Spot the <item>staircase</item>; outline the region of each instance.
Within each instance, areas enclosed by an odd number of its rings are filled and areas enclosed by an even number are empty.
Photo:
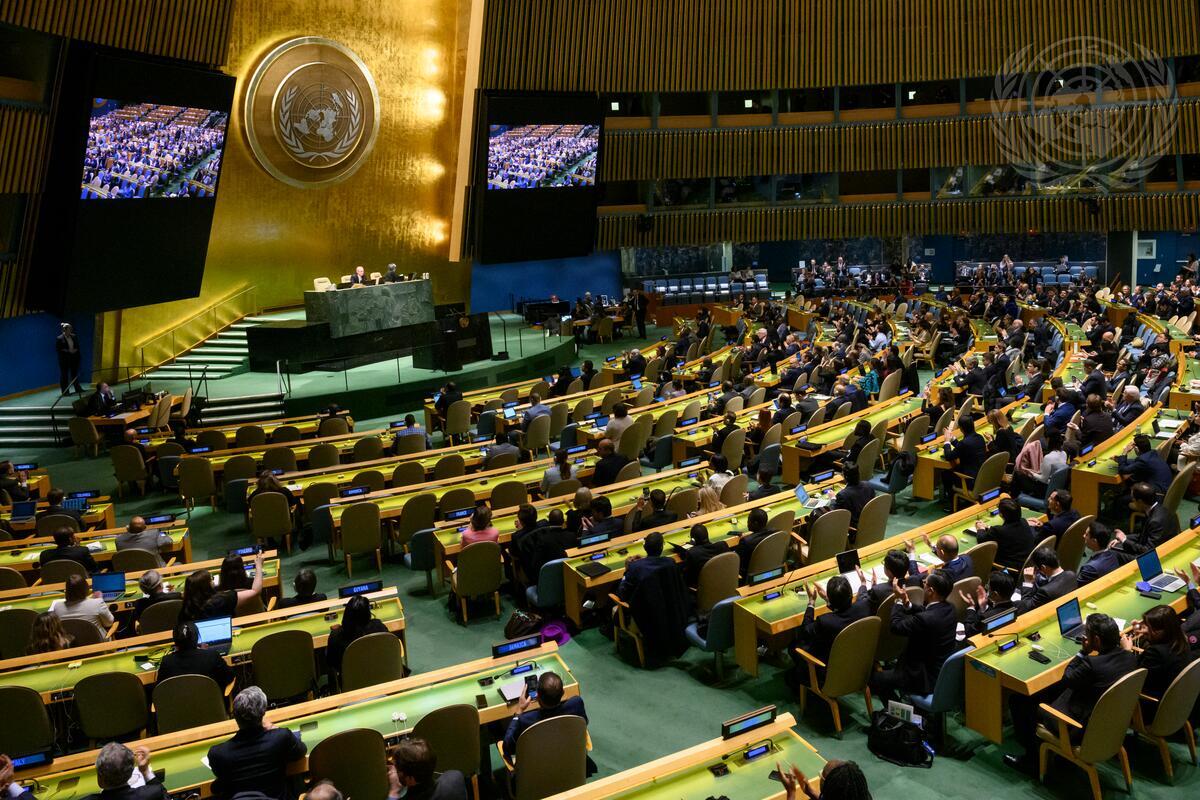
[[[52,447],[69,443],[68,421],[73,415],[71,404],[72,398],[68,398],[52,409],[50,405],[28,406],[0,406],[0,451],[10,453],[21,447]],[[58,422],[58,436],[55,436],[54,427],[55,417]]]
[[[285,413],[284,397],[282,393],[270,393],[266,394],[209,398],[207,403],[200,413],[199,427],[243,423],[250,423],[261,420],[282,417]]]
[[[184,380],[197,379],[206,372],[209,382],[247,371],[249,362],[246,329],[269,319],[265,317],[249,316],[217,333],[177,358],[149,371],[145,377],[151,380],[160,379]]]

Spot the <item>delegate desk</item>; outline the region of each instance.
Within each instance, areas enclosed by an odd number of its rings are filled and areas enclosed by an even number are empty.
[[[577,626],[582,627],[583,604],[589,595],[603,595],[613,590],[623,576],[627,558],[631,555],[642,555],[641,543],[650,532],[660,532],[664,539],[664,554],[682,563],[683,546],[690,541],[690,530],[694,524],[705,524],[712,542],[725,542],[733,550],[747,531],[749,512],[760,507],[768,514],[768,526],[778,515],[793,512],[793,526],[810,512],[793,492],[786,489],[773,495],[731,506],[710,514],[684,519],[671,524],[622,536],[601,544],[569,551],[564,562],[564,604],[567,615]],[[839,477],[819,484],[810,484],[806,489],[814,495],[821,491],[831,493],[842,485]],[[591,572],[603,567],[599,574],[590,575],[583,571],[584,566]]]
[[[157,406],[157,399],[150,399],[136,409],[102,415],[92,415],[87,417],[97,428],[106,429],[118,428],[122,430],[126,428],[136,427],[136,423],[151,417]],[[171,405],[172,409],[182,404],[182,396],[171,396]]]
[[[917,465],[913,476],[912,489],[914,498],[931,500],[938,485],[938,475],[940,471],[950,469],[950,463],[944,458],[944,439],[941,434],[928,442],[917,446]],[[1020,399],[1000,409],[1009,417],[1015,428],[1019,428],[1027,419],[1042,416],[1042,406],[1027,399]],[[975,421],[975,431],[989,441],[993,432],[991,424],[984,417]],[[954,442],[960,441],[962,437],[955,437]]]
[[[675,429],[672,434],[672,459],[676,464],[690,457],[697,455],[711,444],[717,430],[724,425],[724,415],[712,417]],[[748,433],[756,422],[758,413],[761,409],[767,409],[774,413],[777,407],[771,402],[765,402],[757,405],[744,407],[737,415],[739,425]]]
[[[1104,613],[1114,618],[1122,629],[1157,605],[1168,604],[1180,613],[1187,604],[1184,590],[1164,594],[1160,600],[1145,598],[1134,587],[1141,579],[1137,562],[1133,561],[1060,599],[1019,616],[1014,623],[991,634],[979,635],[971,640],[975,648],[965,656],[966,725],[999,744],[1003,737],[1004,692],[1016,692],[1028,696],[1059,682],[1069,660],[1081,650],[1078,644],[1061,636],[1057,622],[1057,607],[1073,598],[1078,599],[1084,617],[1091,613]],[[1164,543],[1157,549],[1164,572],[1169,573],[1177,569],[1189,572],[1189,564],[1200,559],[1200,529],[1190,529]],[[1031,659],[1029,634],[1041,634],[1037,643],[1051,663],[1043,665]],[[998,651],[998,646],[1016,640],[1016,646],[1003,653]]]
[[[1127,304],[1108,301],[1099,301],[1111,323],[1117,328],[1121,328],[1128,314],[1137,313],[1133,306]]]
[[[462,704],[477,707],[476,698],[483,694],[487,704],[478,710],[481,725],[505,720],[514,714],[515,703],[505,703],[497,687],[523,679],[524,675],[512,676],[510,672],[520,664],[534,662],[533,676],[552,670],[563,678],[565,700],[579,695],[579,684],[551,641],[538,648],[497,659],[477,660],[315,700],[269,710],[265,718],[275,725],[300,733],[310,753],[322,740],[355,728],[374,729],[393,745],[431,711]],[[172,794],[198,791],[205,797],[211,795],[212,773],[204,762],[209,748],[230,738],[238,728],[233,720],[191,728],[130,743],[131,747],[143,746],[152,751],[154,768],[165,773],[164,786]],[[98,792],[95,765],[97,750],[61,757],[52,764],[20,774],[21,781],[37,780],[42,789],[38,794],[63,800]],[[302,759],[289,766],[291,775],[307,772],[307,759]],[[482,688],[479,681],[491,679],[490,688]]]
[[[1185,411],[1190,411],[1194,402],[1200,401],[1200,359],[1188,355],[1181,351],[1177,355],[1177,367],[1176,380],[1170,391],[1168,404],[1170,408]]]
[[[39,558],[43,552],[55,547],[52,535],[0,542],[0,567],[7,567],[22,573],[27,577],[40,571]],[[101,566],[110,561],[116,551],[116,537],[126,529],[113,527],[75,534],[79,544],[88,547],[93,559]],[[191,561],[191,540],[185,523],[179,522],[166,526],[149,526],[153,528],[160,528],[172,538],[172,546],[161,554],[166,559],[175,557],[184,562]]]
[[[89,505],[87,510],[81,512],[84,528],[96,526],[110,528],[115,526],[115,506],[107,496],[101,496],[88,501]],[[0,506],[0,520],[4,520],[10,524],[14,532],[19,534],[36,531],[37,525],[36,518],[28,518],[14,521],[11,517],[12,511],[12,506]],[[39,514],[48,508],[48,503],[44,496],[38,502],[36,510]]]
[[[329,414],[311,414],[261,421],[192,428],[187,429],[188,438],[194,438],[203,432],[216,431],[225,434],[229,439],[233,439],[240,428],[259,428],[266,434],[269,444],[271,437],[277,429],[286,426],[295,427],[302,436],[316,436],[322,421],[331,418]],[[147,429],[137,429],[140,434],[150,434],[142,443],[156,446],[173,439],[173,433],[152,433]],[[348,412],[337,415],[346,421],[350,431],[354,431],[354,421]]]
[[[363,502],[371,502],[379,507],[381,519],[399,517],[408,500],[420,494],[433,494],[439,501],[446,492],[455,489],[469,489],[476,496],[473,505],[489,500],[493,487],[503,483],[515,481],[524,483],[528,489],[539,487],[545,470],[554,465],[552,459],[534,461],[477,473],[465,479],[461,476],[425,483],[418,486],[404,487],[352,497],[331,499],[329,508],[331,521],[335,535],[340,529],[341,516],[350,505]],[[583,479],[591,475],[598,457],[593,452],[574,460],[573,469],[576,477]],[[441,509],[443,515],[448,511],[454,511],[459,509]]]
[[[999,343],[999,339],[993,326],[987,321],[980,319],[971,319],[970,324],[974,340],[972,349],[977,352],[989,350]]]
[[[224,469],[225,464],[232,458],[239,455],[250,455],[257,463],[261,463],[267,450],[278,448],[287,448],[293,450],[297,462],[306,461],[311,450],[318,445],[327,443],[335,446],[341,455],[348,455],[352,453],[355,445],[359,440],[374,436],[381,440],[385,449],[392,445],[387,439],[389,431],[385,429],[374,429],[366,431],[306,439],[297,441],[204,452],[199,452],[195,448],[188,457],[202,457],[210,462],[214,475],[219,475]]]
[[[1176,353],[1180,351],[1185,347],[1193,345],[1193,341],[1190,335],[1168,321],[1142,313],[1138,313],[1137,318],[1140,323],[1156,334],[1157,341],[1161,342],[1165,339],[1169,341],[1169,352]]]
[[[562,793],[551,796],[548,800],[612,800],[631,798],[643,800],[701,800],[722,796],[746,800],[780,800],[784,795],[783,785],[770,777],[778,764],[795,765],[805,774],[814,790],[819,790],[820,778],[825,762],[815,748],[794,731],[795,719],[790,713],[782,713],[770,724],[724,740],[717,738]],[[749,760],[744,756],[751,747],[769,743],[769,752]],[[717,765],[728,767],[728,773],[718,777],[710,770]]]
[[[1151,437],[1153,446],[1157,446],[1165,439],[1177,435],[1186,424],[1187,413],[1171,409],[1165,409],[1156,404],[1146,409],[1135,421],[1096,446],[1088,454],[1082,454],[1073,466],[1070,485],[1074,508],[1082,515],[1098,515],[1101,485],[1115,486],[1126,479],[1118,473],[1115,458],[1132,447],[1135,434],[1143,433]]]
[[[906,390],[904,394],[836,420],[832,420],[796,433],[785,432],[785,441],[781,449],[782,481],[788,484],[799,484],[801,472],[817,457],[842,447],[860,420],[865,420],[873,427],[881,422],[886,422],[889,429],[897,429],[920,414],[923,399],[912,395]]]
[[[733,612],[735,658],[742,669],[751,675],[757,675],[759,667],[757,648],[760,641],[792,636],[801,627],[808,602],[805,584],[812,583],[825,587],[829,579],[839,574],[835,558],[797,568],[775,580],[756,586],[739,588],[741,598],[735,601]],[[990,525],[999,524],[997,506],[1006,495],[1001,495],[985,503],[969,507],[917,528],[900,533],[858,550],[862,569],[869,577],[873,569],[878,571],[877,576],[882,576],[884,557],[893,549],[904,550],[907,542],[913,542],[918,552],[913,557],[926,568],[942,563],[923,544],[921,537],[926,534],[933,542],[946,533],[959,540],[959,553],[964,553],[978,543],[975,535],[966,533],[980,520]],[[819,616],[828,610],[825,601],[817,595],[813,612]],[[846,575],[855,591],[859,588],[857,574],[852,572]],[[1041,515],[1029,509],[1023,509],[1024,518],[1032,519]]]
[[[0,591],[0,609],[15,608],[28,608],[39,612],[46,611],[54,601],[63,599],[66,584],[56,583]],[[224,559],[213,559],[200,562],[175,564],[157,569],[164,581],[164,591],[182,590],[184,578],[198,570],[208,570],[214,577],[215,583]],[[281,569],[277,551],[264,551],[263,572],[263,591],[267,598],[279,597],[281,593],[280,584]],[[144,596],[137,583],[143,572],[128,572],[126,576],[126,589],[122,595],[108,602],[115,614],[131,611],[137,601]]]
[[[63,702],[72,698],[74,685],[85,677],[110,672],[125,672],[137,676],[144,685],[156,683],[158,666],[163,656],[172,650],[172,635],[169,631],[115,640],[87,646],[0,661],[0,679],[4,684],[24,686],[40,693],[45,704]],[[250,661],[252,646],[266,636],[283,630],[299,630],[312,634],[315,649],[323,649],[328,641],[331,625],[338,624],[348,599],[335,599],[318,603],[235,618],[232,644],[225,660],[234,666]],[[373,616],[404,641],[405,618],[395,586],[366,596],[371,600]]]
[[[659,489],[668,494],[696,487],[699,481],[707,478],[708,472],[696,466],[643,475],[638,478],[592,490],[593,498],[604,496],[610,500],[614,516],[630,514],[645,491]],[[448,561],[453,562],[463,548],[461,536],[466,527],[467,520],[452,520],[435,523],[437,562],[443,566],[443,578],[448,578],[443,565]],[[491,523],[499,531],[499,541],[502,546],[508,545],[518,527],[517,508],[497,509]],[[540,515],[556,507],[562,507],[564,517],[570,505],[571,497],[559,497],[540,500],[532,504]],[[536,582],[537,575],[526,577]]]
[[[338,338],[422,323],[431,323],[435,320],[431,281],[425,279],[385,283],[346,290],[330,291],[304,291],[305,318],[307,323],[329,323],[332,338]]]
[[[818,313],[814,310],[795,305],[786,305],[786,316],[789,327],[793,330],[800,331],[807,331],[811,323],[818,318]]]

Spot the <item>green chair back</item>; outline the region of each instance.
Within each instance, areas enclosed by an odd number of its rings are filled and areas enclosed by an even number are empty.
[[[133,572],[141,572],[152,569],[156,569],[162,566],[162,560],[158,553],[139,548],[127,548],[115,552],[111,562],[111,571],[128,573]]]
[[[745,496],[748,486],[749,477],[743,474],[737,474],[726,482],[721,491],[720,496],[722,504],[726,507],[740,504],[745,502]]]
[[[89,577],[87,569],[81,563],[67,559],[56,559],[42,565],[40,569],[40,576],[43,582],[48,584],[63,583],[72,575],[79,575],[85,578]]]
[[[849,526],[851,515],[848,509],[837,509],[826,513],[816,520],[810,528],[807,564],[813,564],[833,558],[839,553],[844,552],[847,548]]]
[[[182,599],[160,601],[149,606],[144,610],[138,619],[138,631],[139,635],[171,631],[175,628],[182,605]]]
[[[424,434],[411,434],[407,435],[398,435],[395,439],[395,443],[394,450],[397,455],[403,455],[421,452],[426,449]]]
[[[565,496],[573,496],[577,490],[582,486],[581,482],[575,478],[571,478],[559,482],[550,487],[546,497],[551,498]]]
[[[980,467],[971,490],[975,498],[993,489],[1000,487],[1010,455],[1006,450],[989,456]]]
[[[900,448],[900,452],[906,452],[915,453],[916,446],[924,436],[928,433],[930,425],[930,418],[926,415],[922,415],[915,418],[909,422],[905,429],[902,441]]]
[[[0,590],[22,589],[27,588],[27,582],[20,572],[8,567],[0,567]]]
[[[1164,496],[1163,505],[1173,513],[1177,513],[1179,505],[1190,483],[1196,467],[1196,462],[1191,462],[1184,467],[1174,478]]]
[[[353,448],[351,459],[354,463],[374,460],[382,458],[384,454],[382,442],[378,436],[367,436],[356,441]]]
[[[641,477],[641,466],[638,460],[635,459],[628,463],[620,469],[614,482],[617,483],[622,483],[627,481],[634,480]]]
[[[78,521],[75,517],[64,514],[60,514],[56,513],[35,519],[36,532],[38,536],[49,536],[59,529],[65,527],[77,532],[80,532],[80,525]]]
[[[1190,713],[1196,706],[1200,693],[1200,659],[1195,659],[1180,672],[1167,688],[1156,707],[1154,719],[1145,727],[1150,734],[1164,738],[1173,736],[1181,730],[1188,721]]]
[[[159,735],[215,723],[223,722],[228,719],[223,691],[212,678],[204,675],[185,674],[170,678],[155,685],[152,696],[157,731]]]
[[[821,691],[825,696],[833,698],[863,691],[873,671],[875,654],[881,627],[881,619],[875,615],[853,622],[837,634],[833,642]]]
[[[343,435],[350,432],[349,424],[345,417],[339,416],[335,416],[322,419],[318,427],[318,436],[323,437],[339,435]]]
[[[586,779],[586,721],[580,716],[564,715],[540,721],[524,731],[517,741],[515,758],[518,766],[515,776],[515,800],[538,800],[582,786]]]
[[[264,429],[257,425],[245,425],[239,427],[235,433],[235,446],[239,448],[246,447],[259,447],[265,445],[267,440],[266,434]]]
[[[752,552],[746,574],[752,575],[773,569],[783,564],[786,555],[791,533],[784,531],[776,531],[758,543]]]
[[[339,497],[339,488],[335,483],[323,481],[307,485],[303,491],[302,501],[305,517],[310,516],[315,509],[327,504],[333,499]]]
[[[193,502],[198,499],[210,498],[217,492],[211,463],[208,459],[200,457],[184,457],[179,462],[178,467],[179,493],[186,501]]]
[[[292,448],[284,446],[274,446],[265,450],[262,459],[262,468],[268,470],[282,470],[289,473],[297,470],[297,461],[295,452]]]
[[[1117,681],[1100,696],[1086,725],[1077,753],[1078,757],[1087,763],[1096,764],[1112,758],[1122,747],[1142,688],[1148,673],[1146,669],[1137,669]]]
[[[424,716],[417,723],[413,732],[414,737],[424,739],[437,757],[437,767],[439,771],[458,770],[469,778],[479,773],[481,761],[480,746],[480,720],[477,708],[466,704],[457,704],[440,708]]]
[[[199,432],[195,438],[198,447],[210,447],[213,451],[229,449],[228,439],[225,433],[219,430],[207,430]]]
[[[435,480],[441,480],[454,477],[459,477],[465,474],[465,461],[462,455],[454,452],[443,457],[436,462],[433,476]]]
[[[93,422],[85,417],[73,417],[68,420],[68,428],[72,442],[77,448],[90,447],[98,447],[101,440],[99,433]]]
[[[412,486],[419,485],[425,481],[426,472],[424,466],[417,460],[399,463],[394,469],[391,478],[391,485],[395,487]]]
[[[745,452],[745,441],[746,435],[744,429],[739,429],[732,432],[727,436],[722,445],[721,453],[727,460],[729,469],[736,472],[740,468]]]
[[[29,644],[32,628],[39,612],[32,609],[24,608],[10,608],[0,611],[0,659],[10,659],[24,655]]]
[[[396,540],[402,545],[406,544],[415,532],[427,528],[434,527],[437,513],[438,501],[437,496],[429,491],[410,497],[403,506],[397,527]]]
[[[364,728],[353,728],[325,738],[314,747],[309,755],[308,768],[310,781],[330,780],[345,797],[354,800],[386,797],[388,789],[387,762],[384,739],[377,730]]]
[[[380,519],[380,507],[371,501],[353,503],[343,513],[341,520],[341,542],[343,551],[348,555],[375,552],[381,547]]]
[[[499,590],[503,576],[500,545],[495,542],[476,542],[465,547],[459,554],[457,566],[457,587],[460,597],[470,598],[494,593]]]
[[[972,571],[974,576],[984,580],[988,578],[993,570],[998,549],[998,542],[992,541],[978,544],[967,550],[964,554],[972,563]]]
[[[720,601],[737,594],[740,561],[736,552],[724,552],[710,559],[704,564],[699,575],[696,598],[697,612],[702,617],[707,616],[711,609]]]
[[[445,490],[442,494],[438,504],[439,513],[443,516],[449,512],[476,506],[476,495],[472,489],[464,487],[456,487]]]
[[[873,476],[874,472],[874,464],[878,460],[881,448],[880,441],[876,438],[863,447],[858,456],[856,463],[859,469],[860,480],[865,482]]]
[[[293,522],[286,496],[277,492],[265,492],[257,495],[251,500],[250,509],[251,531],[256,539],[280,538],[290,536],[293,529]]]
[[[855,541],[855,547],[860,549],[866,546],[882,541],[885,536],[887,524],[891,511],[893,496],[887,493],[883,493],[873,498],[865,505],[860,513],[858,526]]]
[[[951,595],[946,601],[953,607],[960,622],[965,616],[967,605],[960,595],[960,592],[968,597],[973,596],[982,582],[980,578],[972,575],[962,578],[954,583]]]
[[[692,487],[681,491],[677,491],[669,496],[666,505],[666,510],[675,513],[679,519],[683,519],[689,514],[697,510],[698,506],[698,488]]]
[[[560,402],[551,407],[549,434],[549,438],[553,440],[558,438],[563,428],[567,424],[570,408],[564,403]]]
[[[143,457],[137,449],[130,445],[115,445],[110,451],[110,457],[112,462],[115,479],[120,483],[125,483],[147,480],[148,474]]]
[[[283,425],[274,429],[270,438],[272,443],[283,444],[300,441],[302,437],[300,430],[295,425]],[[333,434],[321,434],[324,435],[335,435]]]
[[[1082,517],[1070,526],[1064,533],[1057,546],[1057,552],[1062,569],[1074,572],[1077,571],[1084,551],[1084,536],[1095,518],[1094,514]]]
[[[75,684],[74,697],[80,729],[87,738],[95,740],[115,739],[141,732],[148,726],[148,713],[144,686],[136,675],[130,672],[108,672],[84,677]]]
[[[453,403],[447,408],[444,432],[446,437],[459,436],[464,436],[470,432],[471,401],[463,399]]]
[[[371,492],[383,491],[386,487],[386,480],[384,476],[380,471],[372,469],[362,471],[356,474],[352,480],[352,486],[368,486]]]
[[[492,470],[510,467],[515,465],[518,461],[519,453],[509,452],[492,455],[488,460],[487,465],[487,470]]]
[[[72,639],[72,647],[80,647],[98,644],[106,640],[105,632],[100,629],[97,624],[88,620],[76,618],[68,618],[61,621],[63,629]]]
[[[512,508],[520,505],[528,501],[528,492],[525,485],[522,481],[512,480],[500,483],[493,488],[489,503],[491,508],[496,509]]]
[[[247,480],[255,478],[257,474],[257,462],[253,456],[246,454],[240,454],[232,457],[225,462],[222,473],[225,484],[237,480]]]
[[[56,736],[46,709],[38,692],[28,687],[12,685],[0,686],[0,706],[10,722],[0,726],[0,752],[7,754],[23,754],[37,752],[53,746]]]
[[[550,415],[543,414],[531,421],[525,433],[523,444],[523,449],[534,452],[548,449],[550,440]]]
[[[398,637],[388,632],[379,632],[360,637],[352,642],[346,650],[342,660],[341,677],[341,691],[350,691],[402,678],[404,671],[404,660],[403,647]],[[445,767],[439,763],[439,769],[444,771]]]
[[[321,469],[334,467],[340,464],[340,452],[336,446],[327,442],[322,442],[312,447],[309,452],[307,464],[308,469]]]
[[[311,691],[316,681],[313,637],[307,631],[295,630],[283,630],[268,635],[259,640],[252,646],[251,655],[255,684],[261,688],[271,702],[298,697]]]

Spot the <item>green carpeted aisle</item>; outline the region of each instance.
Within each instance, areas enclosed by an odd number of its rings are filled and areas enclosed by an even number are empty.
[[[798,715],[799,711],[778,667],[768,666],[753,680],[731,668],[726,684],[716,686],[710,674],[712,659],[692,649],[678,662],[653,671],[642,671],[614,653],[613,644],[593,626],[572,640],[562,652],[580,682],[591,719],[590,729],[595,748],[592,754],[603,776],[688,747],[718,735],[722,720],[771,702]],[[985,796],[1085,797],[1088,793],[1084,773],[1060,763],[1044,788],[1004,767],[1000,759],[1004,751],[952,721],[947,754],[938,758],[932,770],[904,769],[879,761],[866,749],[862,698],[845,701],[849,716],[844,738],[835,738],[829,713],[821,701],[811,704],[799,730],[826,758],[854,759],[864,766],[875,798],[977,798]],[[503,638],[502,626],[513,606],[506,596],[503,620],[482,619],[465,628],[454,623],[446,611],[445,594],[435,601],[424,594],[425,576],[388,563],[384,571],[385,584],[398,586],[406,610],[410,663],[416,673],[487,655],[490,644]],[[1155,750],[1139,742],[1130,748],[1135,774],[1135,795],[1142,798],[1184,798],[1200,790],[1200,771],[1186,761],[1186,747],[1176,744],[1176,785],[1166,785]],[[113,482],[108,458],[75,460],[68,449],[18,454],[49,466],[55,485],[70,489],[95,487],[111,493]],[[229,547],[248,541],[241,516],[201,508],[191,515],[195,559],[221,556]],[[320,590],[331,591],[347,581],[343,567],[328,565],[323,543],[283,559],[286,581],[303,565],[318,571]],[[149,498],[128,500],[118,505],[119,523],[138,512],[178,510],[176,498],[153,493]],[[945,515],[934,503],[923,503],[911,515],[902,512],[892,517],[888,533],[900,532]],[[1122,781],[1116,766],[1102,767],[1102,781],[1113,797]],[[372,575],[367,559],[358,559],[355,576],[363,579]],[[1184,514],[1195,514],[1195,504],[1185,500]],[[586,346],[584,358],[598,351]]]

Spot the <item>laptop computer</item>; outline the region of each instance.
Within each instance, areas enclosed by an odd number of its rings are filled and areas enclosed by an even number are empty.
[[[223,656],[229,653],[232,640],[232,617],[227,617],[197,621],[198,643],[216,651]]]
[[[798,500],[800,500],[804,508],[813,510],[827,506],[831,501],[826,498],[810,496],[802,484],[795,489],[795,494]]]
[[[1056,611],[1059,630],[1063,638],[1079,642],[1083,641],[1084,623],[1078,599],[1073,598],[1057,607]]]
[[[11,518],[13,522],[22,522],[30,520],[36,516],[37,501],[18,501],[13,503]]]
[[[1137,562],[1142,578],[1149,586],[1158,591],[1169,592],[1176,592],[1187,584],[1173,574],[1163,572],[1159,556],[1155,550],[1150,550],[1137,558]]]
[[[93,589],[101,594],[102,599],[108,603],[124,595],[126,587],[126,578],[124,572],[110,572],[108,573],[98,573],[92,576]]]
[[[89,508],[89,502],[87,498],[68,498],[62,501],[62,506],[64,509],[71,510],[78,512],[86,512]]]
[[[516,407],[508,407],[503,409],[503,415],[505,419],[513,419],[516,415]]]

